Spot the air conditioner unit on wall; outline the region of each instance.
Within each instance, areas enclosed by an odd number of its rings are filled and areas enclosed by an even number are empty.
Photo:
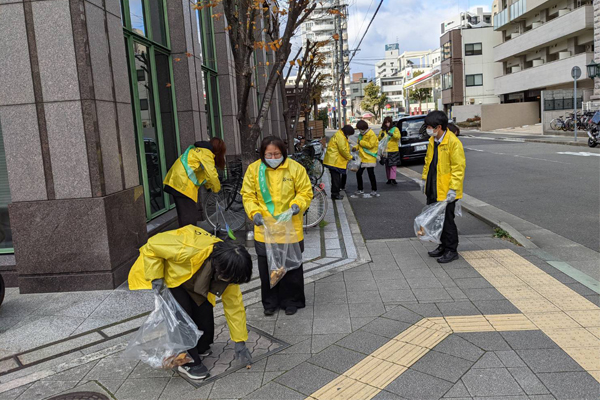
[[[562,60],[571,57],[571,52],[569,51],[563,51],[558,53],[559,57],[559,60]]]

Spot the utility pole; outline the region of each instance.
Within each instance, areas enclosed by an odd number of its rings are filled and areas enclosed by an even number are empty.
[[[337,99],[336,106],[336,113],[333,115],[336,116],[335,123],[335,129],[340,129],[341,119],[341,107],[340,90],[339,81],[340,73],[338,65],[339,65],[338,40],[334,40],[334,47],[335,45],[334,54],[334,66],[335,92],[335,98]],[[336,16],[334,19],[334,32],[339,35],[339,26],[338,19]],[[339,0],[336,0],[336,4],[339,5]]]
[[[337,0],[338,11],[340,12],[336,17],[338,22],[339,46],[339,61],[338,66],[340,73],[339,78],[341,82],[341,92],[338,93],[340,99],[342,93],[345,93],[345,75],[344,60],[343,37],[342,14],[342,7],[339,0]],[[340,120],[342,125],[346,125],[346,107],[344,104],[341,109],[341,113],[342,117]]]

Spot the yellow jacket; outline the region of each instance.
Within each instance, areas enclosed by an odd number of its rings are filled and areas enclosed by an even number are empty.
[[[387,146],[387,151],[388,153],[397,152],[399,151],[399,142],[401,138],[401,134],[399,129],[396,127],[392,127],[389,132],[393,133],[389,140]],[[388,133],[388,132],[382,130],[379,136],[379,141],[383,140]]]
[[[214,155],[209,149],[192,147],[189,152],[187,161],[188,165],[195,174],[195,178],[200,185],[203,185],[214,192],[219,192],[221,187],[217,171],[215,167]],[[171,187],[184,195],[197,202],[199,187],[189,177],[183,164],[184,153],[173,165],[167,174],[163,183]]]
[[[373,164],[377,162],[376,156],[378,151],[378,146],[379,142],[377,137],[373,131],[370,129],[363,135],[359,135],[359,140],[358,145],[354,148],[358,147],[360,158],[362,163],[368,163]],[[366,152],[368,151],[376,155],[374,156]]]
[[[140,249],[140,255],[131,269],[128,277],[128,281],[130,290],[152,289],[151,282],[156,279],[163,279],[167,287],[172,288],[179,286],[191,278],[201,267],[212,252],[214,244],[221,240],[200,228],[190,225],[178,229],[160,233],[149,239],[148,243]],[[241,292],[239,285],[229,284],[221,296],[225,315],[231,334],[231,339],[235,342],[246,341],[248,336],[246,324],[246,315]],[[210,292],[206,298],[214,307],[217,298]]]
[[[293,204],[299,205],[300,213],[292,217],[297,236],[299,241],[303,240],[303,215],[310,205],[313,195],[312,187],[307,173],[304,167],[296,161],[287,158],[277,169],[267,168],[265,173],[267,178],[268,186],[274,205],[274,214],[278,215],[290,209]],[[250,165],[245,174],[241,191],[244,206],[248,217],[252,220],[255,214],[259,213],[267,219],[270,214],[261,193],[259,182],[259,169],[262,161],[258,160]],[[255,241],[264,242],[264,226],[254,226]]]
[[[348,161],[352,159],[350,152],[349,144],[348,140],[341,130],[338,130],[333,137],[329,141],[323,163],[324,165],[342,169],[346,169]]]
[[[463,196],[463,184],[466,165],[466,161],[463,146],[460,140],[448,129],[443,139],[438,148],[437,179],[437,201],[444,201],[447,197],[448,191],[451,189],[456,191],[456,199],[461,199]],[[434,146],[434,137],[431,137],[428,145],[422,177],[423,180],[427,180],[429,167],[433,158]]]

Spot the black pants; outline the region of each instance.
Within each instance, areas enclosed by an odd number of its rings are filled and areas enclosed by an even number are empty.
[[[189,349],[188,352],[194,361],[193,365],[197,365],[201,364],[201,360],[199,354],[206,352],[214,341],[214,317],[212,304],[207,300],[199,306],[195,302],[183,287],[177,287],[170,290],[176,300],[196,324],[199,330],[203,331],[203,334],[199,340],[195,348]]]
[[[262,302],[264,309],[274,309],[279,308],[283,309],[292,306],[299,308],[305,308],[305,303],[304,283],[303,274],[303,266],[288,272],[284,276],[275,287],[270,288],[270,273],[269,271],[267,257],[258,255],[258,262],[259,274],[261,282],[261,292]]]
[[[347,175],[348,174],[342,174],[341,182],[341,186],[340,188],[341,190],[345,190],[346,189]]]
[[[341,172],[331,169],[329,169],[331,177],[331,195],[333,196],[337,196],[340,194],[340,190],[345,187],[346,182],[347,174],[342,174]]]
[[[459,243],[459,239],[457,227],[455,221],[455,214],[456,200],[447,205],[445,213],[445,217],[441,239],[441,244],[445,250],[450,251],[456,252]]]
[[[376,168],[372,167],[367,167],[366,169],[368,174],[371,185],[372,191],[377,191],[377,184],[374,169]],[[366,168],[360,167],[356,174],[357,178],[357,182],[358,190],[363,190],[363,181],[362,176],[365,169]]]

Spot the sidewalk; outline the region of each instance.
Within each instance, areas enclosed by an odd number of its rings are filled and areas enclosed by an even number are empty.
[[[219,356],[209,361],[219,376],[195,386],[170,371],[153,370],[140,363],[124,361],[118,356],[143,317],[138,316],[152,308],[151,293],[131,293],[124,286],[116,291],[39,295],[19,295],[12,289],[0,311],[2,358],[20,354],[0,362],[0,400],[42,399],[69,392],[95,392],[117,400],[142,399],[376,399],[380,400],[453,398],[472,399],[499,398],[522,399],[598,399],[600,395],[600,296],[542,259],[534,250],[485,235],[465,235],[460,237],[461,260],[442,266],[426,254],[433,246],[414,239],[401,239],[364,241],[347,199],[331,205],[326,227],[308,233],[306,258],[316,257],[305,264],[307,307],[291,317],[281,313],[271,317],[263,316],[255,280],[243,288],[250,331],[249,345],[257,362],[248,370],[231,361],[231,347],[222,316],[217,318],[219,330],[213,349]],[[60,338],[69,339],[49,345]]]
[[[570,136],[556,135],[542,135],[537,133],[533,133],[529,131],[503,130],[490,131],[490,132],[475,130],[465,130],[461,132],[461,136],[486,140],[499,140],[515,142],[529,142],[534,143],[557,144],[573,146],[587,147],[588,137],[585,131],[578,132],[578,141],[574,142],[574,132],[572,132]]]

